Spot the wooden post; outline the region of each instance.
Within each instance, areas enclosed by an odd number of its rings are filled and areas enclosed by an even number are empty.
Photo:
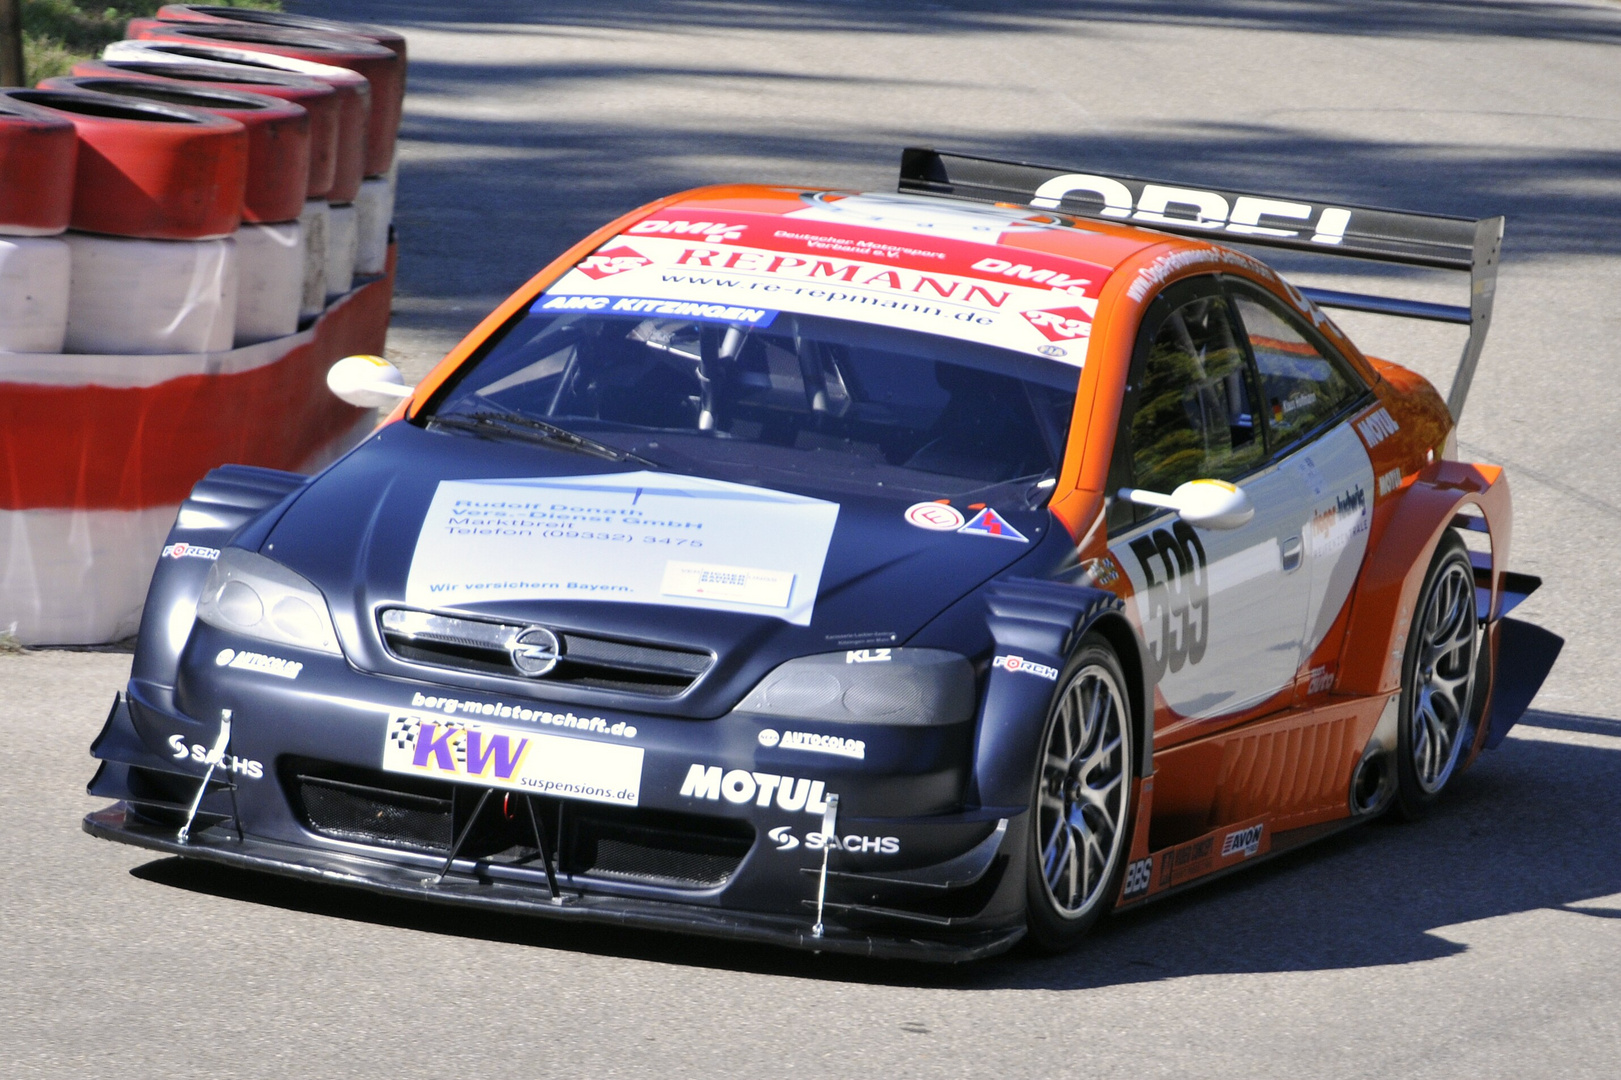
[[[21,0],[0,0],[0,86],[26,86],[25,78],[21,18]]]

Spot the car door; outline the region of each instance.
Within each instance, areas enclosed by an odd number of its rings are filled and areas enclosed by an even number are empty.
[[[1308,694],[1328,689],[1334,676],[1332,658],[1317,655],[1349,598],[1368,546],[1374,475],[1367,451],[1351,422],[1371,400],[1368,387],[1352,368],[1297,310],[1269,292],[1243,280],[1228,278],[1225,283],[1256,363],[1269,439],[1276,460],[1299,479],[1302,491],[1303,576],[1310,580],[1301,638],[1300,664],[1306,668],[1301,691]]]
[[[1304,495],[1298,473],[1272,461],[1260,412],[1259,382],[1230,302],[1214,278],[1196,278],[1170,286],[1149,307],[1133,360],[1111,472],[1110,551],[1129,576],[1150,665],[1161,698],[1157,729],[1184,720],[1217,721],[1288,701],[1298,665],[1310,580],[1302,571],[1301,517]],[[1253,520],[1233,530],[1194,529],[1170,511],[1127,505],[1116,494],[1124,485],[1164,493],[1196,477],[1223,480],[1240,485],[1255,508]]]

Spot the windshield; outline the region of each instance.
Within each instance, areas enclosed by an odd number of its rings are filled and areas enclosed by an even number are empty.
[[[822,484],[856,483],[942,497],[1006,485],[1032,486],[1057,475],[1074,403],[1078,369],[974,343],[835,319],[705,304],[663,304],[659,314],[680,309],[685,318],[545,311],[543,296],[438,395],[425,422],[465,429],[468,417],[506,431],[516,422],[541,421],[661,466],[738,474],[791,473]]]

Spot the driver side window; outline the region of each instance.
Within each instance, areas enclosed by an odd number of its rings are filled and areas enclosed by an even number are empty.
[[[1130,422],[1131,462],[1136,487],[1167,494],[1183,482],[1199,478],[1236,480],[1261,464],[1267,455],[1256,409],[1255,378],[1226,299],[1218,294],[1187,301],[1171,311],[1154,333],[1138,363],[1136,408]]]

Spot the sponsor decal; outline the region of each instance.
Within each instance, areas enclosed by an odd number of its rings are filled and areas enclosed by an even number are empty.
[[[1023,317],[1051,342],[1069,341],[1079,338],[1089,337],[1091,328],[1091,315],[1083,308],[1076,306],[1023,312]]]
[[[632,315],[666,317],[677,317],[693,322],[747,325],[761,327],[769,326],[778,312],[766,309],[714,303],[635,297],[620,297],[581,295],[544,295],[532,305],[531,312],[593,311],[611,315]]]
[[[221,550],[214,548],[197,546],[182,542],[164,546],[161,551],[161,556],[174,559],[189,558],[196,558],[211,561],[218,560]]]
[[[1399,427],[1385,408],[1381,406],[1355,423],[1355,427],[1367,447],[1371,449],[1399,431]]]
[[[1138,272],[1127,292],[1132,301],[1142,301],[1151,291],[1184,269],[1206,267],[1218,269],[1226,265],[1240,266],[1269,281],[1279,280],[1274,272],[1263,263],[1243,253],[1221,248],[1203,250],[1185,250],[1160,256]]]
[[[382,769],[399,774],[422,775],[485,786],[625,806],[638,806],[644,750],[637,747],[580,739],[470,720],[448,720],[409,713],[391,713],[383,745]]]
[[[1168,672],[1174,673],[1189,665],[1198,665],[1205,655],[1210,633],[1209,573],[1206,552],[1193,527],[1179,519],[1169,528],[1160,528],[1129,543],[1145,577],[1145,588],[1137,592],[1139,611],[1148,647],[1152,681],[1157,682]]]
[[[420,527],[406,584],[405,603],[429,610],[469,603],[508,600],[597,600],[765,614],[799,626],[810,624],[827,550],[840,512],[837,503],[774,490],[699,477],[640,471],[580,476],[440,481]]]
[[[979,512],[974,518],[962,526],[958,531],[962,534],[996,537],[1028,544],[1028,539],[995,511],[987,507]]]
[[[830,754],[864,761],[866,744],[862,740],[798,731],[785,731],[780,734],[780,748],[809,752]]]
[[[1046,357],[1057,359],[1062,359],[1068,355],[1067,351],[1063,348],[1059,346],[1051,344],[1046,344],[1037,347],[1036,352]]]
[[[1223,840],[1221,856],[1225,858],[1241,853],[1245,858],[1253,856],[1258,852],[1265,827],[1263,822],[1244,829],[1228,833]]]
[[[1336,498],[1333,505],[1314,513],[1306,531],[1313,556],[1318,557],[1333,554],[1345,548],[1353,536],[1367,531],[1369,527],[1369,513],[1364,490],[1358,485]]]
[[[864,648],[862,649],[850,650],[846,652],[846,664],[861,663],[888,662],[892,660],[892,648]]]
[[[1206,836],[1168,850],[1160,855],[1160,888],[1164,888],[1190,880],[1210,871],[1214,864],[1214,836]]]
[[[1099,558],[1087,561],[1084,565],[1084,572],[1089,584],[1099,587],[1109,587],[1119,580],[1119,571],[1112,559],[1106,558]]]
[[[582,717],[570,712],[558,712],[525,706],[509,705],[501,701],[485,702],[427,695],[415,692],[410,703],[414,708],[440,712],[447,716],[462,715],[476,717],[482,716],[500,719],[513,719],[585,732],[625,738],[635,738],[638,728],[622,721],[610,722],[600,716]]]
[[[684,798],[718,801],[722,799],[737,805],[753,804],[763,808],[775,804],[779,810],[820,815],[827,809],[825,782],[740,769],[726,770],[721,766],[711,766],[695,763],[690,766],[679,793]]]
[[[581,261],[574,269],[591,279],[598,280],[651,265],[652,261],[629,246],[621,245],[610,249],[603,249]]]
[[[263,764],[259,761],[240,757],[226,753],[213,762],[219,770],[229,772],[232,776],[241,775],[246,779],[257,780],[264,776]],[[174,733],[167,740],[175,760],[189,759],[195,763],[205,765],[210,763],[211,748],[200,744],[187,744],[183,735]]]
[[[912,505],[905,511],[904,517],[907,522],[919,528],[932,531],[955,531],[963,527],[965,519],[961,512],[948,504],[933,502],[923,502]]]
[[[1124,884],[1123,897],[1129,899],[1146,893],[1151,882],[1153,858],[1149,857],[1131,862],[1127,866]]]
[[[992,666],[1014,673],[1028,674],[1051,681],[1056,681],[1059,674],[1058,669],[1031,661],[1017,655],[1002,655],[993,657]]]
[[[1335,677],[1335,672],[1333,666],[1319,666],[1311,669],[1309,673],[1308,694],[1316,694],[1324,692],[1332,687]]]
[[[630,234],[669,234],[687,236],[701,236],[706,242],[717,243],[740,239],[745,231],[745,225],[722,222],[648,219],[637,223],[625,231]]]
[[[215,664],[219,666],[268,674],[291,680],[297,678],[303,667],[302,663],[261,653],[246,651],[237,651],[226,647],[215,656]]]
[[[1376,483],[1376,497],[1382,498],[1390,494],[1400,487],[1402,480],[1402,473],[1399,467],[1383,473],[1379,476]]]
[[[1075,277],[1051,267],[1038,267],[1022,263],[1016,264],[1000,258],[985,258],[974,263],[972,268],[981,272],[1044,285],[1049,288],[1085,296],[1087,285],[1092,284],[1092,279],[1084,277]]]
[[[1079,191],[1089,195],[1088,203],[1103,202],[1100,216],[1223,231],[1237,235],[1305,239],[1317,244],[1340,245],[1352,213],[1349,209],[1300,203],[1258,196],[1237,196],[1230,205],[1225,195],[1208,190],[1144,183],[1134,201],[1131,190],[1117,179],[1097,175],[1072,173],[1053,177],[1039,186],[1030,205],[1050,209],[1061,209],[1064,197]]]
[[[884,642],[892,643],[899,639],[896,632],[867,631],[827,634],[823,639],[835,646],[843,648],[852,648],[873,643]]]
[[[778,745],[781,739],[781,734],[774,729],[768,728],[761,730],[757,736],[757,740],[760,745],[764,747],[771,748]]]
[[[803,842],[805,849],[810,852],[833,851],[842,851],[854,854],[898,854],[900,849],[899,839],[893,836],[835,835],[815,831],[807,834]],[[779,826],[768,831],[767,836],[776,846],[775,850],[782,852],[795,850],[801,846],[801,841],[793,832],[791,826]]]

